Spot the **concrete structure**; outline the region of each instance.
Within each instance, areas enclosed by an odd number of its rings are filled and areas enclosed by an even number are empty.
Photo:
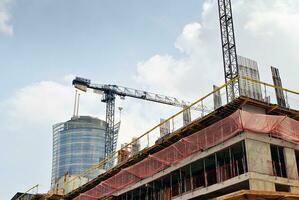
[[[258,66],[257,62],[248,58],[242,57],[243,56],[238,56],[238,66],[239,74],[242,78],[242,76],[248,77],[255,80],[260,80],[260,78]],[[248,96],[249,97],[259,100],[263,100],[261,88],[261,85],[257,83],[252,82],[247,80],[240,79],[240,95]]]
[[[214,108],[215,110],[220,107],[222,106],[222,101],[221,97],[220,90],[216,91],[219,87],[215,85],[213,85],[213,90],[217,92],[215,92],[214,91],[213,96]]]
[[[271,65],[271,69],[273,82],[274,85],[278,87],[276,88],[275,89],[277,104],[283,107],[288,107],[285,96],[283,91],[284,90],[278,89],[283,87],[282,85],[282,81],[280,76],[279,69],[272,66]]]
[[[160,137],[162,137],[170,133],[170,121],[168,121],[164,123],[160,128]],[[166,119],[160,119],[160,123],[163,123],[165,120]]]
[[[133,144],[132,142],[131,149],[131,155],[135,155],[135,154],[139,153],[140,149],[140,145],[141,146],[139,141],[135,139],[137,138],[135,137],[133,137],[132,140]]]
[[[149,149],[146,149],[126,163],[123,163],[102,176],[98,177],[98,182],[89,183],[66,195],[64,199],[92,199],[98,197],[91,190],[97,186],[97,191],[101,191],[101,183],[108,178],[119,174],[119,169],[125,169],[129,174],[125,180],[128,184],[124,187],[120,185],[120,189],[112,190],[105,198],[112,199],[149,199],[165,200],[174,199],[210,199],[241,190],[260,191],[267,192],[285,192],[298,194],[299,190],[298,165],[299,167],[299,143],[282,138],[277,134],[272,134],[268,135],[266,130],[261,135],[258,129],[255,131],[243,129],[243,126],[254,130],[263,117],[270,117],[268,122],[261,123],[261,128],[270,126],[271,120],[278,118],[272,115],[285,115],[295,119],[299,118],[299,112],[292,110],[286,110],[276,105],[266,103],[252,98],[244,97],[240,97],[223,107],[218,109],[204,118],[196,120],[186,127],[178,132],[170,133],[169,137]],[[177,136],[181,134],[185,141],[194,141],[194,134],[198,134],[202,131],[194,132],[207,127],[203,133],[208,132],[209,127],[213,127],[212,132],[203,137],[213,136],[210,139],[206,138],[206,142],[212,138],[217,139],[216,135],[226,138],[219,143],[210,143],[209,147],[201,149],[203,151],[196,151],[183,159],[172,163],[168,166],[150,175],[132,182],[133,175],[134,163],[138,164],[144,160],[143,155],[151,154],[151,159],[154,159],[161,150],[161,146],[167,147],[168,141],[173,141],[182,142]],[[220,136],[232,129],[227,127],[227,124],[233,124],[235,120],[231,121],[232,117],[229,113],[235,112],[238,108],[247,112],[240,116],[246,116],[246,113],[258,113],[257,117],[250,118],[240,124],[251,122],[246,125],[241,125],[242,131],[236,131],[233,137]],[[287,124],[285,131],[297,130],[294,124]],[[143,173],[154,168],[141,164],[147,168],[138,169]],[[190,134],[186,139],[183,135]],[[291,123],[299,123],[295,120]],[[160,162],[161,157],[156,160]],[[115,184],[111,182],[104,182],[106,183]],[[220,122],[219,118],[224,118]],[[157,166],[160,164],[153,162]],[[225,130],[216,133],[219,130]]]
[[[87,116],[81,116],[77,117],[74,117],[70,120],[66,122],[62,123],[55,124],[53,127],[53,154],[52,171],[51,188],[56,190],[62,188],[61,180],[69,177],[77,175],[89,168],[93,164],[98,162],[104,158],[105,152],[105,134],[106,122],[99,119]],[[81,177],[84,179],[91,179],[96,177],[99,173],[99,171],[94,172],[95,173],[89,174],[85,177]]]
[[[137,198],[140,193],[145,196],[147,192],[149,197],[156,183],[157,191],[162,187],[163,181],[165,185],[163,192],[157,192],[157,193],[156,199],[207,199],[244,189],[267,191],[299,192],[299,186],[297,165],[295,152],[299,153],[299,145],[273,138],[248,132],[244,132],[239,135],[226,141],[222,144],[211,148],[205,151],[192,155],[189,159],[179,162],[163,171],[160,172],[133,185],[115,193],[116,199]],[[228,164],[228,174],[230,170],[235,170],[235,175],[227,179],[225,173],[220,173],[220,168],[216,169],[217,162],[220,162],[222,156],[229,151],[234,152],[242,151],[242,156],[237,153],[231,155],[236,156],[240,156],[241,159],[237,159],[234,161],[242,161],[236,164]],[[270,150],[277,147],[283,148],[284,161],[275,166],[273,159],[275,156]],[[215,164],[214,172],[211,167],[201,175],[196,170],[196,166],[200,166],[204,167],[201,161],[207,165],[211,159],[211,155]],[[191,171],[187,171],[191,166]],[[284,170],[288,174],[283,174]],[[202,180],[198,179],[198,177],[202,177]],[[282,169],[275,168],[278,166]]]

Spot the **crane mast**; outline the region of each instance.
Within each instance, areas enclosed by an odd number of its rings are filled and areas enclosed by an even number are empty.
[[[239,76],[238,64],[237,57],[235,40],[233,20],[232,11],[231,0],[218,0],[219,17],[220,25],[221,36],[222,48],[224,68],[224,74],[226,83],[233,80]],[[233,101],[235,97],[239,96],[240,92],[239,83],[239,79],[226,86],[226,90],[227,102]]]
[[[105,157],[106,157],[115,151],[117,143],[118,131],[115,131],[115,124],[114,120],[115,116],[115,96],[112,91],[108,91],[104,93],[104,95],[102,101],[106,103],[106,124],[105,145]]]
[[[103,84],[92,84],[90,80],[84,78],[76,77],[73,81],[73,85],[78,89],[86,92],[88,88],[93,90],[97,92],[103,93],[103,97],[101,101],[106,103],[106,120],[107,126],[106,124],[105,145],[105,155],[106,157],[116,150],[118,132],[115,129],[115,120],[114,122],[115,114],[115,101],[116,95],[122,97],[129,97],[160,103],[184,108],[191,103],[177,99],[177,98],[167,96],[153,93],[135,89],[115,85]],[[191,107],[191,109],[201,111],[203,111],[207,108],[203,107]]]

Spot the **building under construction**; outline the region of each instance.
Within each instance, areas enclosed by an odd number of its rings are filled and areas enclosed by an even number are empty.
[[[85,200],[110,198],[115,199],[208,199],[212,198],[225,199],[245,199],[245,197],[270,199],[298,199],[299,185],[298,177],[299,155],[299,112],[276,105],[241,96],[225,106],[219,108],[203,118],[195,120],[187,126],[173,133],[162,141],[132,157],[125,162],[120,163],[109,171],[90,182],[61,197],[65,199],[80,199]],[[230,195],[218,197],[230,193]]]
[[[32,199],[64,199],[87,200],[102,199],[133,200],[208,199],[228,200],[247,199],[299,199],[299,93],[282,87],[278,69],[271,67],[274,85],[260,81],[257,65],[255,61],[241,57],[237,58],[231,6],[230,0],[218,0],[220,26],[224,68],[225,84],[219,87],[214,87],[213,91],[189,105],[179,112],[166,119],[128,144],[123,145],[119,151],[109,154],[106,158],[75,178],[64,183],[67,187],[83,176],[110,164],[111,168],[92,180],[60,196],[56,194],[36,195]],[[190,120],[185,121],[187,111]],[[140,151],[133,150],[137,146]]]
[[[299,111],[288,109],[244,96],[240,96],[230,103],[197,120],[171,134],[158,143],[149,148],[145,149],[125,162],[120,163],[114,168],[90,182],[78,188],[63,197],[67,199],[103,199],[107,198],[118,199],[210,199],[241,190],[260,191],[267,191],[268,195],[279,196],[277,192],[281,195],[299,195],[298,169],[299,165],[299,120]],[[253,195],[266,195],[263,193],[257,193]]]
[[[242,95],[212,111],[208,110],[204,113],[198,113],[198,117],[186,125],[179,127],[170,127],[171,133],[164,135],[161,139],[160,130],[166,122],[182,120],[184,111],[196,106],[205,106],[215,98],[214,94],[224,90],[229,83],[223,85],[169,118],[126,145],[91,169],[86,173],[91,173],[108,163],[114,163],[114,166],[105,173],[61,196],[56,194],[36,195],[32,199],[71,199],[82,200],[105,199],[128,200],[126,199],[140,200],[201,199],[299,199],[299,113],[298,109],[299,103],[299,93],[284,88],[247,77],[240,77],[232,81],[242,80],[261,87],[261,100]],[[288,106],[279,105],[279,94],[283,94],[284,101]],[[64,184],[71,185],[75,179]],[[154,142],[148,145],[143,141]],[[137,146],[140,151],[133,150]],[[272,99],[271,103],[267,99]],[[269,96],[273,98],[264,98]],[[150,140],[155,137],[154,141]]]

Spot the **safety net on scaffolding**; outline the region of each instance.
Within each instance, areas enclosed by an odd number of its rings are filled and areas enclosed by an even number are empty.
[[[179,161],[183,160],[192,155],[219,144],[245,131],[249,131],[255,134],[266,134],[270,136],[294,143],[299,144],[299,122],[286,116],[278,116],[252,113],[240,110],[239,110],[231,115],[215,123],[210,126],[184,138],[164,149],[147,157],[141,161],[120,171],[120,172],[97,185],[97,186],[81,194],[74,199],[79,200],[102,199],[143,179],[151,176],[158,172],[167,168]]]

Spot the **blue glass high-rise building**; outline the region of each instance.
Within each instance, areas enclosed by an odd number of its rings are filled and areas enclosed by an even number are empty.
[[[66,122],[53,125],[53,153],[52,168],[51,187],[53,188],[59,179],[65,175],[70,175],[70,176],[79,174],[89,168],[93,164],[98,162],[105,157],[105,136],[106,122],[99,119],[88,116],[77,116]],[[93,174],[88,174],[86,178],[90,179],[94,178],[99,174],[96,170]]]

